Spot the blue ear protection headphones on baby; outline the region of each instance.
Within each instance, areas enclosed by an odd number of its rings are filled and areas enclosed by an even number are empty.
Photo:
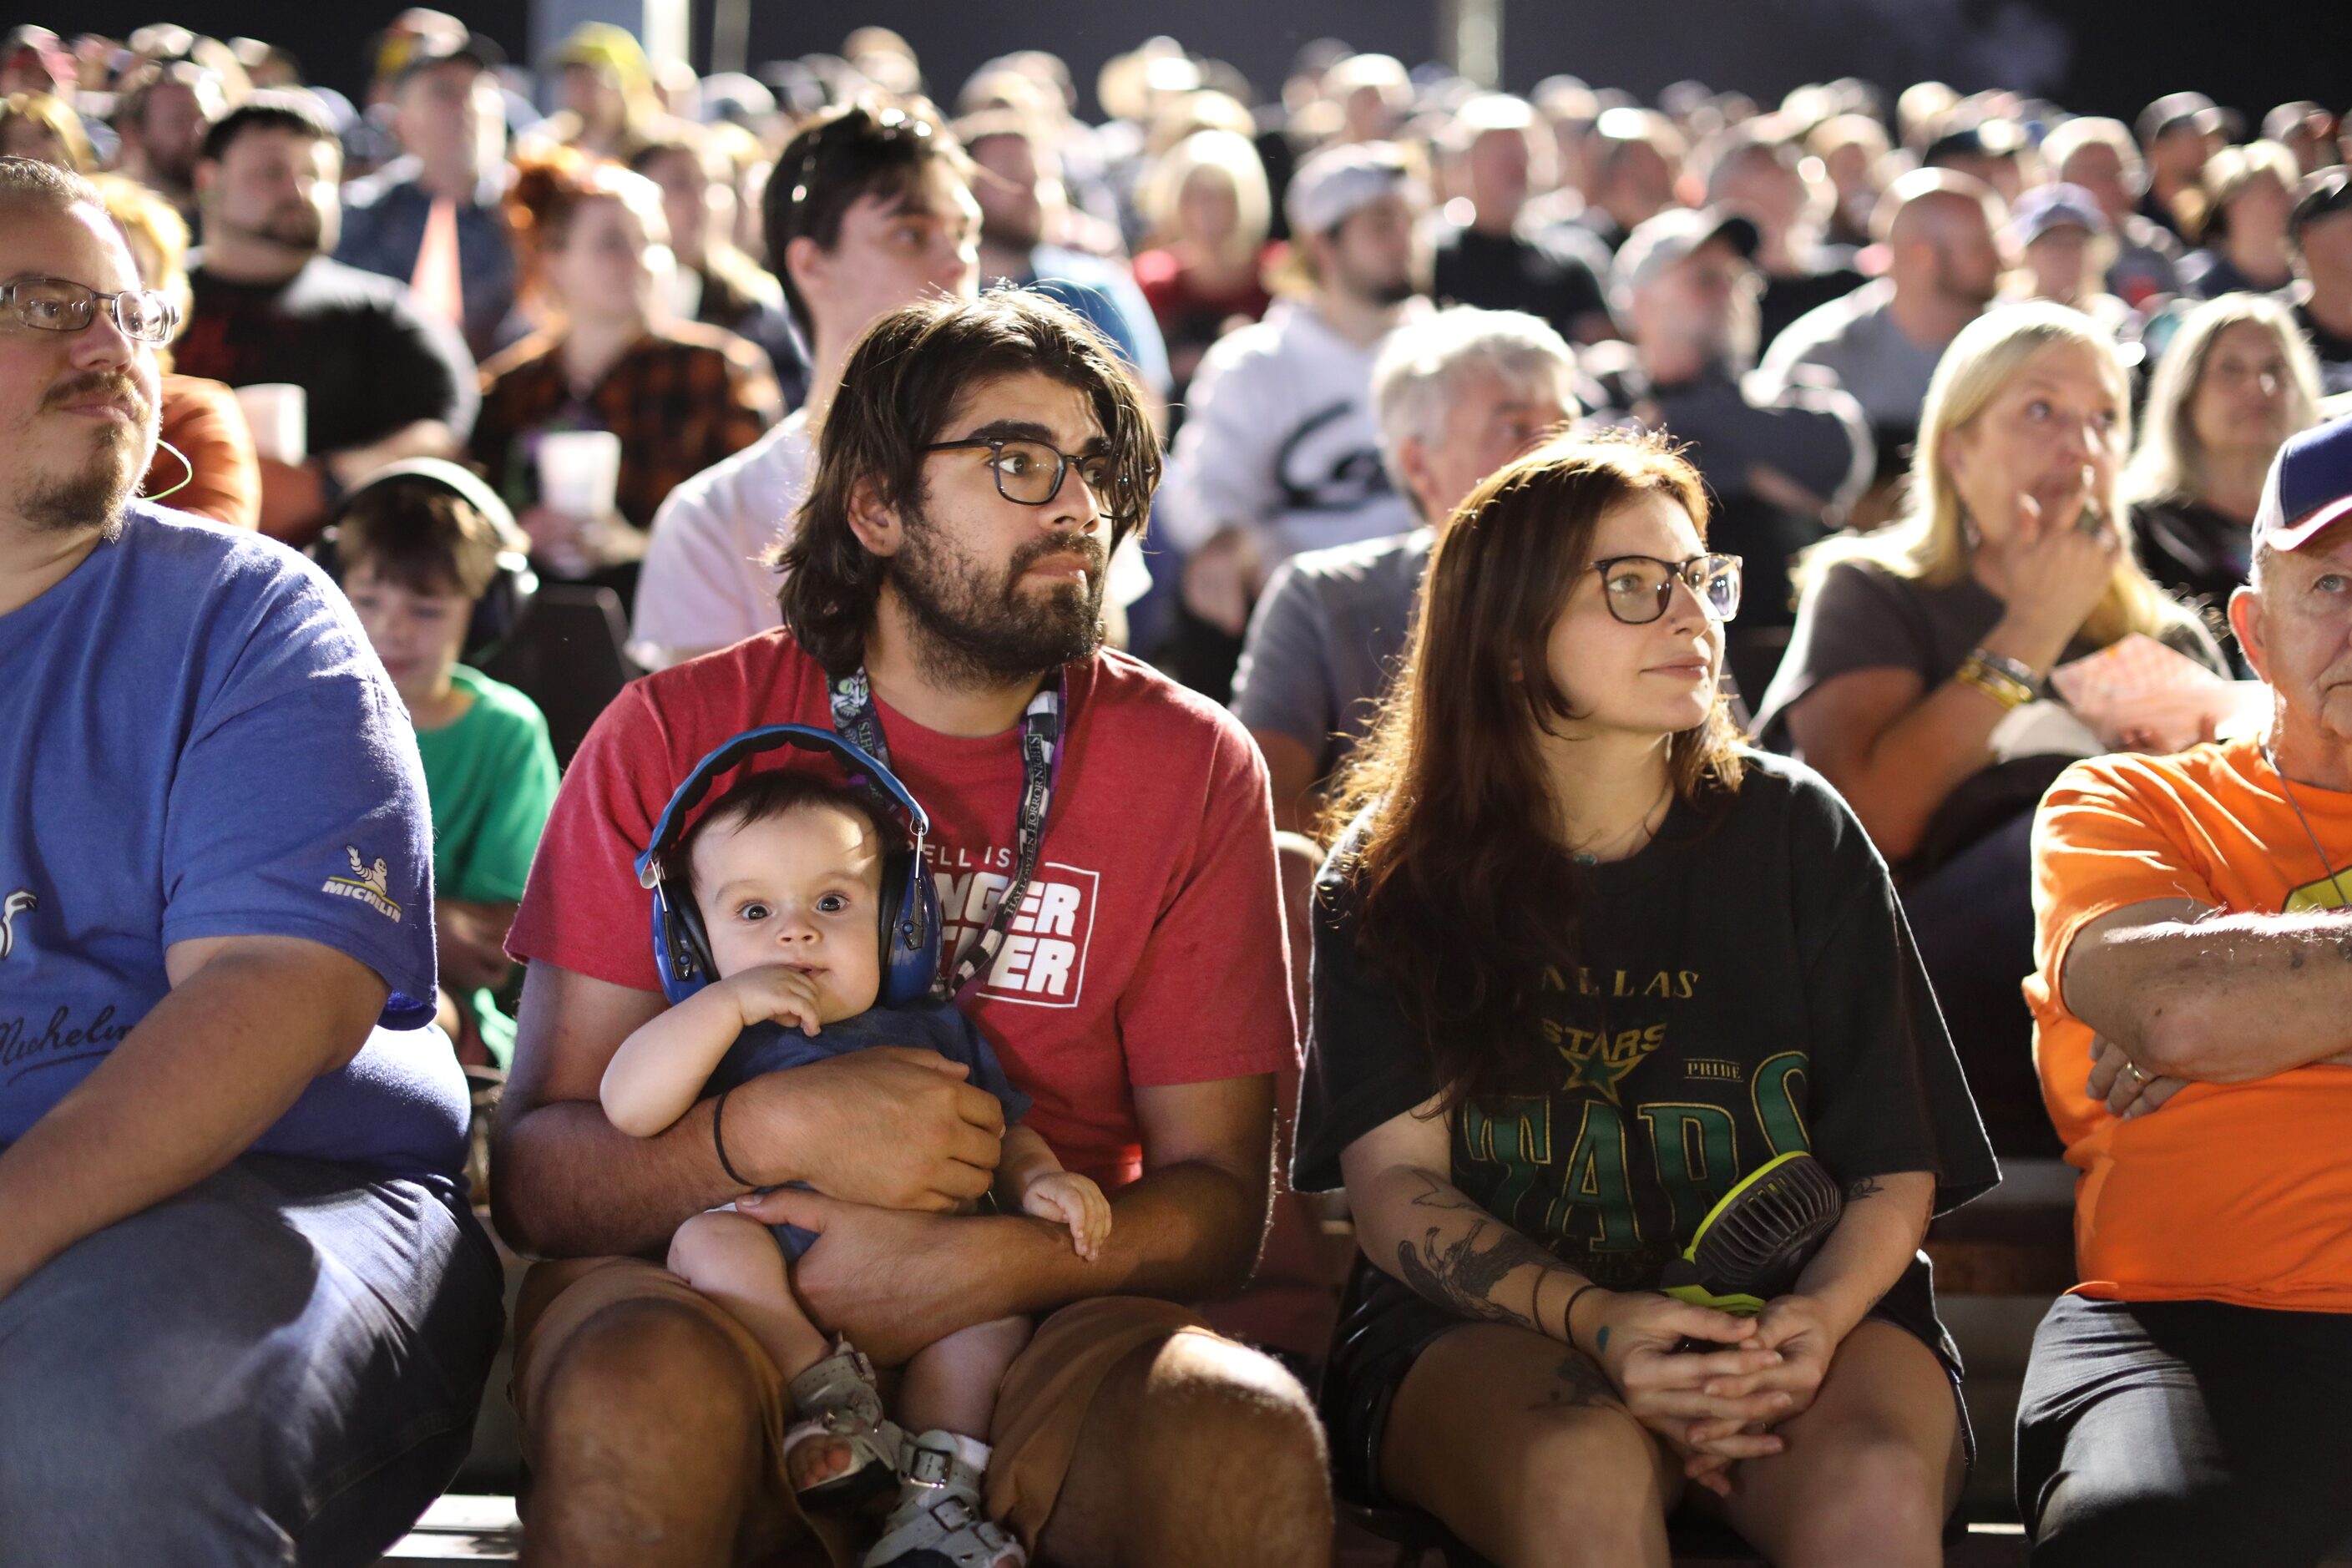
[[[908,1005],[928,998],[940,972],[941,924],[937,890],[920,854],[930,827],[927,812],[899,780],[864,750],[831,731],[800,724],[778,724],[753,729],[733,737],[704,756],[676,791],[656,824],[651,842],[634,862],[640,884],[653,893],[651,932],[663,993],[672,1005],[684,1001],[715,978],[704,922],[690,893],[681,887],[673,891],[667,876],[671,855],[684,836],[688,816],[721,776],[751,757],[787,746],[835,757],[901,811],[912,842],[886,859],[881,882],[879,1004]]]

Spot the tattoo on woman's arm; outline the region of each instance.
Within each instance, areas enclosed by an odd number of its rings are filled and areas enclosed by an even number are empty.
[[[1846,1202],[1854,1202],[1882,1194],[1886,1189],[1874,1177],[1864,1177],[1847,1185],[1844,1195]]]
[[[1427,1228],[1418,1247],[1410,1239],[1398,1244],[1399,1274],[1404,1282],[1426,1299],[1474,1319],[1541,1329],[1533,1317],[1533,1288],[1526,1312],[1493,1300],[1494,1292],[1508,1276],[1529,1265],[1539,1270],[1536,1283],[1539,1285],[1543,1272],[1559,1267],[1551,1254],[1508,1227],[1482,1216],[1454,1240],[1443,1240],[1438,1226]]]

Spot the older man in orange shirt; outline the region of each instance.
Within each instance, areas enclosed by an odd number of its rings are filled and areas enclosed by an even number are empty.
[[[2352,1458],[2340,1430],[2352,1394],[2352,420],[2306,433],[2282,450],[2256,520],[2252,580],[2230,604],[2231,625],[2274,700],[2263,734],[2168,756],[2117,755],[2076,765],[2045,797],[2034,838],[2039,972],[2026,982],[2046,1103],[2075,1166],[2078,1286],[2042,1322],[2020,1404],[2017,1485],[2037,1564],[2315,1563],[2352,1528]]]

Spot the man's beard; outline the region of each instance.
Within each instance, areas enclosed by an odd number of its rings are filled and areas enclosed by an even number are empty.
[[[324,222],[317,208],[306,203],[289,203],[274,209],[264,221],[249,227],[222,220],[222,226],[238,230],[247,236],[296,252],[317,253],[323,247]]]
[[[951,689],[1013,685],[1095,654],[1104,642],[1102,606],[1107,583],[1107,551],[1101,541],[1080,535],[1041,536],[1024,544],[996,575],[953,545],[924,514],[917,497],[907,510],[904,548],[889,561],[889,579],[908,614],[916,661],[929,679]],[[1022,587],[1027,571],[1046,556],[1081,556],[1086,559],[1086,585],[1060,582],[1041,593]]]
[[[98,427],[88,459],[71,473],[36,481],[18,499],[16,510],[27,521],[45,531],[77,532],[98,523],[110,534],[120,527],[123,511],[144,472],[136,454],[152,447],[145,437],[153,426],[154,410],[135,384],[94,372],[61,382],[44,398],[44,405],[61,405],[93,390],[124,392],[137,404],[138,420],[132,425],[111,423]]]

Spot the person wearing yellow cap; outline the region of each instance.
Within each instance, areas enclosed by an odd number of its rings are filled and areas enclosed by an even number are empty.
[[[551,63],[560,69],[562,107],[537,132],[545,140],[625,164],[649,144],[665,112],[654,92],[652,68],[639,39],[624,28],[609,23],[587,22],[575,28],[558,49]]]

